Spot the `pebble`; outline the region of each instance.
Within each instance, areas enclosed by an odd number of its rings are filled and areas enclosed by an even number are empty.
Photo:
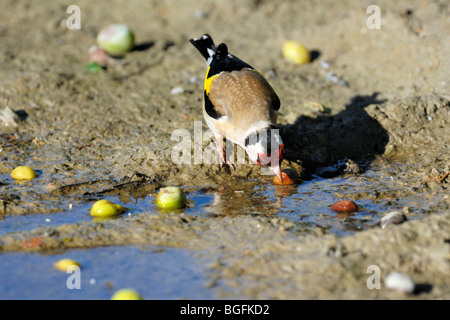
[[[358,211],[358,207],[355,202],[354,202],[350,200],[341,200],[335,203],[330,207],[333,211],[341,213],[346,213]]]
[[[387,289],[401,291],[409,294],[413,293],[415,286],[415,285],[412,279],[408,276],[402,273],[398,272],[393,272],[388,275],[385,280],[385,285]]]
[[[393,211],[384,215],[381,219],[379,224],[382,229],[386,228],[388,225],[393,224],[400,224],[407,220],[406,216],[402,213],[398,211]]]
[[[326,80],[332,82],[332,83],[340,86],[344,86],[348,87],[349,86],[348,82],[343,79],[335,74],[334,72],[331,72],[326,75]]]
[[[174,95],[179,94],[185,93],[184,92],[184,88],[180,86],[176,87],[175,87],[171,89],[170,94]]]
[[[325,113],[329,113],[330,111],[330,110],[326,108],[322,105],[319,103],[312,101],[308,101],[304,103],[303,104],[303,105],[311,110],[311,111],[316,112]]]
[[[45,187],[45,188],[47,191],[48,192],[52,192],[57,189],[61,187],[62,185],[62,183],[60,182],[56,182],[52,181],[54,182],[49,182]]]
[[[207,16],[207,15],[204,11],[198,10],[194,12],[194,16],[197,20],[201,20],[206,18]]]
[[[324,69],[328,69],[330,67],[330,63],[328,63],[328,62],[324,60],[320,60],[319,65],[320,63],[320,66]]]
[[[358,174],[362,172],[362,170],[357,163],[350,159],[342,159],[344,160],[339,160],[336,164],[326,167],[321,167],[316,169],[316,174],[317,174],[322,177],[327,177],[325,178],[334,177],[343,174]]]
[[[111,62],[113,62],[117,59],[112,58],[105,50],[101,48],[96,45],[93,46],[88,49],[89,62],[97,62],[100,66],[104,66]]]
[[[11,109],[7,106],[4,109],[0,110],[0,125],[4,127],[17,127],[20,120],[18,115]]]
[[[187,82],[189,84],[194,84],[198,83],[201,79],[197,77],[193,76],[189,78]]]

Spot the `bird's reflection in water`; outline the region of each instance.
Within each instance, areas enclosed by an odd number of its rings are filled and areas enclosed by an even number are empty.
[[[213,195],[213,201],[208,205],[203,208],[209,216],[230,215],[238,215],[245,214],[270,216],[279,213],[282,206],[283,198],[291,196],[297,193],[297,186],[274,186],[270,184],[262,184],[261,181],[255,181],[251,180],[235,185],[222,186],[202,188],[197,192]]]

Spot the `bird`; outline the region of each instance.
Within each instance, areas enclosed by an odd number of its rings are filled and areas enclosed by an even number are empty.
[[[277,115],[281,102],[274,90],[262,74],[250,65],[229,52],[226,43],[221,43],[216,46],[210,35],[205,34],[198,38],[190,39],[190,41],[206,60],[207,70],[204,83],[203,102],[202,106],[205,122],[214,134],[220,165],[228,164],[234,169],[233,163],[226,156],[223,146],[223,138],[232,142],[244,148],[250,160],[264,167],[269,167],[271,171],[281,179],[280,163],[283,158],[284,144],[276,127]]]

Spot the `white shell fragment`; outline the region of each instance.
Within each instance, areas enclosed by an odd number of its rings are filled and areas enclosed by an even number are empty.
[[[180,86],[172,88],[170,93],[173,95],[181,94],[184,93],[184,88]]]
[[[337,85],[342,86],[348,87],[349,86],[348,82],[343,79],[343,78],[338,76],[333,72],[329,72],[326,76],[326,80],[332,82],[332,83]]]
[[[383,229],[387,227],[388,225],[393,224],[398,224],[402,223],[407,220],[406,216],[402,213],[398,211],[392,211],[383,216],[380,222],[380,227]]]
[[[393,272],[388,275],[385,280],[385,285],[387,289],[401,291],[409,294],[413,293],[415,286],[415,285],[412,279],[408,276],[402,273],[398,272]]]
[[[0,127],[17,127],[20,120],[19,116],[12,110],[7,106],[6,107],[0,110]]]
[[[319,65],[320,63],[320,66],[324,69],[328,69],[330,67],[330,63],[324,60],[320,60]]]

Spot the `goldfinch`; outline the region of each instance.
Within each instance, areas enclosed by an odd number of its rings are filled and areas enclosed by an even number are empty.
[[[279,133],[275,128],[277,113],[280,107],[280,100],[274,90],[261,74],[248,64],[228,52],[226,44],[222,43],[216,46],[208,33],[199,38],[191,39],[190,42],[195,46],[205,59],[208,67],[204,83],[203,104],[203,114],[208,127],[214,132],[219,158],[219,162],[222,166],[226,162],[231,164],[226,157],[223,148],[223,137],[230,141],[243,147],[252,161],[260,165],[269,167],[281,179],[280,163],[284,146]]]

